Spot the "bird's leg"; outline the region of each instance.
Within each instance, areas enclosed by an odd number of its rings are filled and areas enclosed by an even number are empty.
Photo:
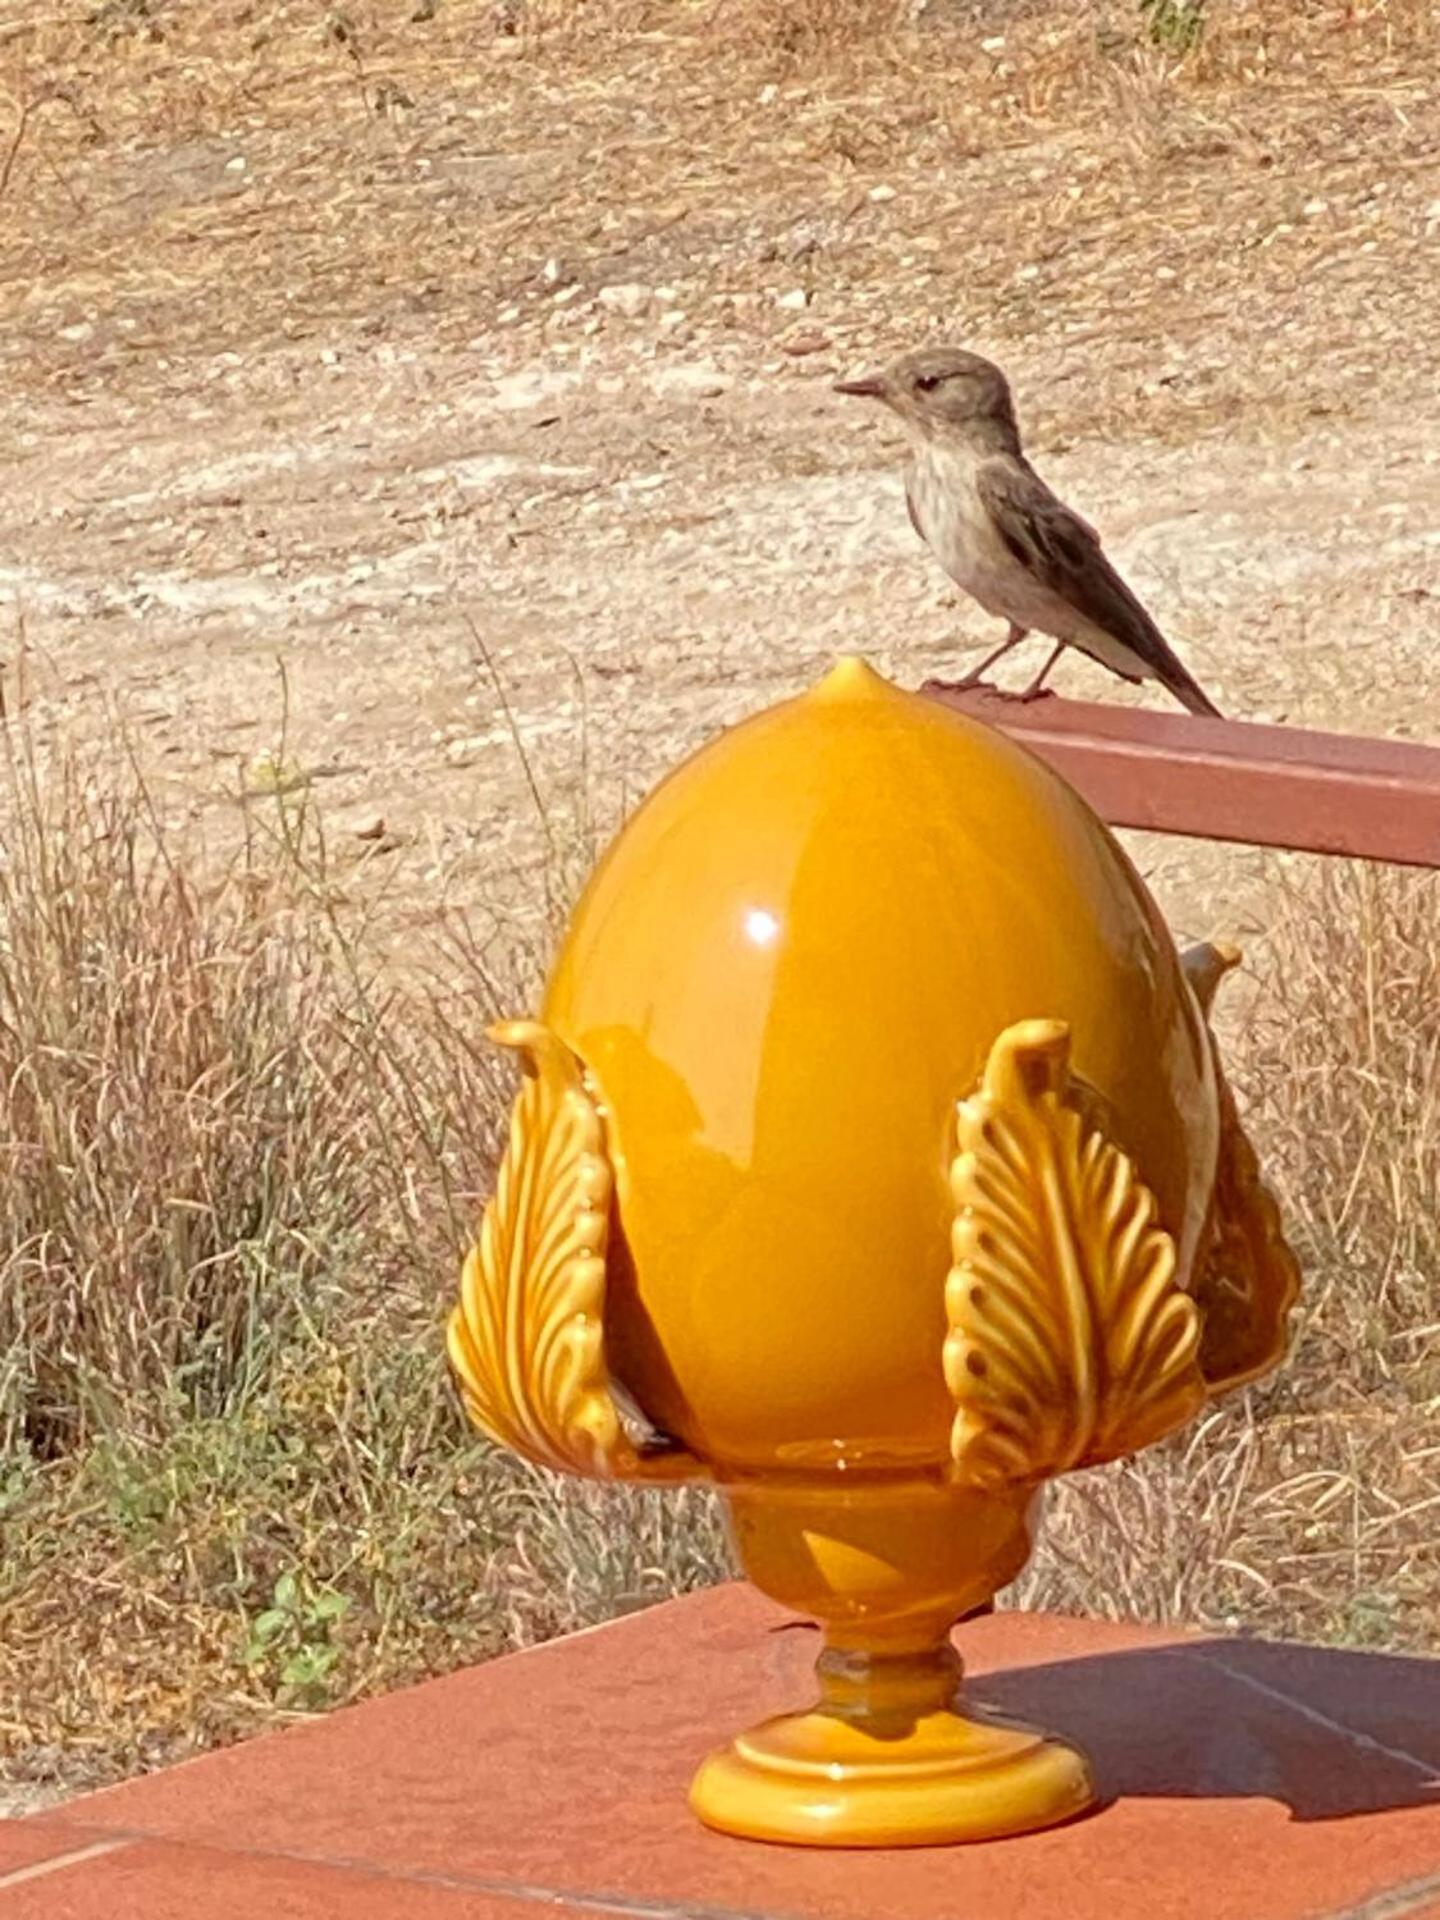
[[[1027,637],[1028,630],[1012,621],[1009,625],[1006,639],[988,655],[982,663],[956,683],[961,690],[979,684],[990,668],[1009,651]]]
[[[988,670],[1009,651],[1027,637],[1029,630],[1012,621],[1009,625],[1006,639],[975,668],[958,681],[939,683],[948,691],[960,691],[967,690],[981,683]]]
[[[1064,650],[1066,643],[1062,641],[1057,643],[1033,681],[1017,697],[1024,702],[1032,701],[1041,696],[1046,678]]]

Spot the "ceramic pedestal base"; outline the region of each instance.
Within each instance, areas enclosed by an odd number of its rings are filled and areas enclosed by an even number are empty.
[[[961,1662],[948,1645],[921,1654],[875,1656],[827,1648],[818,1663],[822,1699],[813,1711],[770,1719],[705,1760],[692,1786],[691,1807],[707,1825],[741,1837],[800,1845],[875,1847],[949,1844],[1001,1837],[1057,1824],[1085,1810],[1095,1799],[1086,1764],[1076,1751],[1028,1729],[967,1717],[957,1709]]]

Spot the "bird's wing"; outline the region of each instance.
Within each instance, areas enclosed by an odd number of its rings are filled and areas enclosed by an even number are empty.
[[[976,477],[979,495],[1008,550],[1038,581],[1063,599],[1091,624],[1121,643],[1191,711],[1213,715],[1217,711],[1170,648],[1151,617],[1105,557],[1096,531],[1062,502],[1025,462],[1008,459],[985,461]]]

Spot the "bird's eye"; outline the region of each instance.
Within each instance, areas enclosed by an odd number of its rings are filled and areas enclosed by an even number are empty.
[[[942,383],[945,376],[937,373],[927,374],[928,375],[917,376],[916,385],[919,390],[927,392],[933,391]]]

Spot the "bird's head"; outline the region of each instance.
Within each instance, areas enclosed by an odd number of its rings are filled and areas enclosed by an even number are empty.
[[[879,400],[894,411],[914,436],[931,440],[946,440],[993,449],[1019,451],[1019,437],[1013,401],[1007,380],[999,368],[979,355],[954,347],[931,347],[910,352],[882,370],[836,384],[836,392]]]

